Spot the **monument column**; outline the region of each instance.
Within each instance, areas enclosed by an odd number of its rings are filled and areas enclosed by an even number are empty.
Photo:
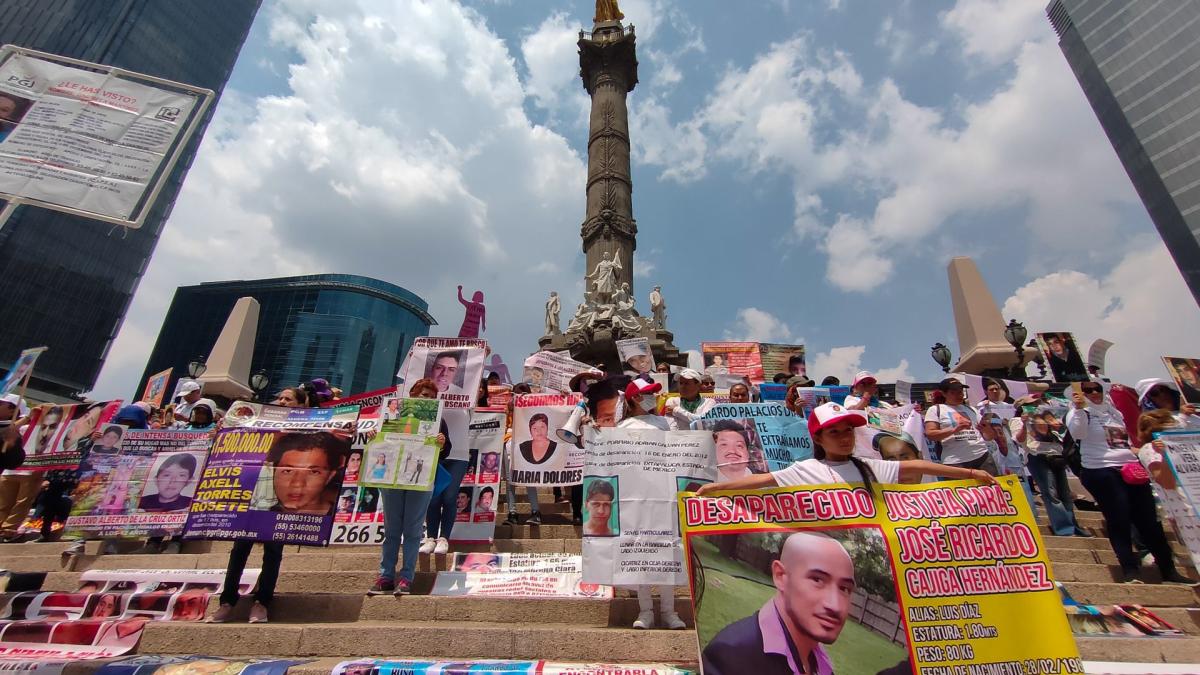
[[[586,208],[581,234],[586,261],[586,273],[592,273],[607,254],[620,265],[616,282],[632,284],[633,252],[636,247],[636,223],[632,214],[632,190],[627,95],[638,84],[634,28],[625,29],[619,20],[623,17],[613,3],[597,3],[595,22],[591,35],[582,32],[578,43],[582,81],[591,98],[588,146],[588,178],[586,188]]]

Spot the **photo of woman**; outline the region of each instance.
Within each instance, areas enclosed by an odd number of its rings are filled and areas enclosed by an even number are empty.
[[[139,501],[138,509],[145,512],[168,512],[189,510],[193,499],[188,493],[194,494],[195,486],[194,480],[199,463],[195,455],[184,453],[177,453],[160,460],[158,468],[153,471],[153,481],[147,481],[146,492]]]
[[[94,594],[91,599],[91,607],[84,613],[85,618],[101,619],[118,617],[124,612],[123,603],[123,595],[114,593],[103,593],[99,594]]]
[[[523,459],[529,464],[538,465],[544,464],[552,458],[557,448],[557,443],[549,439],[549,417],[543,413],[536,413],[530,417],[528,427],[531,438],[519,444],[519,450]]]

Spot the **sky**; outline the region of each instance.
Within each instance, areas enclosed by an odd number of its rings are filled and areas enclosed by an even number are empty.
[[[1022,0],[620,0],[626,23],[636,27],[640,83],[629,96],[637,247],[633,264],[637,307],[648,315],[650,288],[661,284],[677,347],[696,350],[704,340],[742,339],[806,344],[810,375],[849,378],[859,369],[875,370],[881,381],[939,379],[929,346],[943,341],[959,356],[945,268],[954,255],[974,258],[1004,315],[1036,331],[1073,331],[1084,351],[1096,337],[1112,340],[1107,372],[1118,382],[1165,375],[1160,355],[1193,356],[1200,314],[1058,48],[1041,2]],[[588,100],[578,75],[577,31],[590,27],[594,3],[577,0],[265,0],[93,394],[97,399],[133,395],[175,288],[207,281],[324,273],[357,273],[395,283],[424,297],[438,321],[431,335],[456,335],[462,316],[455,287],[483,291],[489,316],[486,338],[510,366],[536,349],[548,292],[561,293],[564,326],[583,292],[582,244]]]

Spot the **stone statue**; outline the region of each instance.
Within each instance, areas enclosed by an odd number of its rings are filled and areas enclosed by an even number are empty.
[[[603,259],[597,263],[592,273],[585,278],[592,280],[594,292],[598,301],[603,302],[609,299],[617,289],[617,276],[623,269],[618,254],[616,259],[611,259],[610,253],[606,251],[603,255]]]
[[[545,306],[546,335],[555,335],[560,333],[560,302],[556,292],[552,291]]]
[[[623,333],[632,335],[640,331],[642,327],[642,322],[634,308],[635,302],[631,295],[628,283],[623,283],[621,287],[613,296],[615,307],[612,318],[613,326],[622,329]]]
[[[629,310],[633,310],[634,302],[630,293],[629,283],[622,283],[620,288],[615,291],[612,296],[612,303],[616,305],[618,310],[624,309],[627,304]]]
[[[661,286],[655,286],[651,292],[649,297],[650,307],[653,317],[652,324],[654,328],[661,330],[665,330],[666,312],[666,306],[665,301],[661,292]]]
[[[596,23],[608,21],[619,21],[623,19],[624,15],[619,9],[617,0],[597,0],[594,21]]]
[[[575,315],[567,328],[567,333],[574,333],[594,328],[597,319],[597,313],[598,307],[590,293],[585,293],[583,302],[578,305]]]

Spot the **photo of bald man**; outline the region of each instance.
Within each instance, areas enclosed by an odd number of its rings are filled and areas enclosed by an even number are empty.
[[[856,586],[854,565],[850,555],[839,541],[823,534],[798,532],[790,535],[783,544],[779,559],[772,562],[771,571],[776,594],[755,614],[728,625],[718,633],[702,652],[703,672],[707,675],[733,675],[739,673],[754,673],[758,675],[830,675],[834,673],[832,663],[823,646],[835,644],[851,611],[851,598]]]

